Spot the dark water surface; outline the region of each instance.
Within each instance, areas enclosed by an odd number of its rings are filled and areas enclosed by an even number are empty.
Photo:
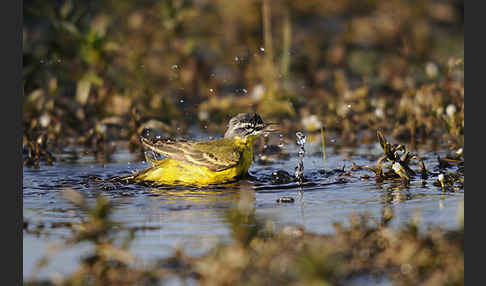
[[[287,146],[288,159],[275,158],[271,164],[262,164],[256,161],[249,170],[254,178],[218,188],[153,188],[136,185],[106,187],[105,183],[89,178],[94,176],[105,179],[114,176],[118,176],[147,167],[145,162],[137,161],[136,157],[125,150],[118,151],[112,158],[112,163],[101,164],[88,155],[74,162],[58,161],[52,166],[41,165],[40,169],[23,168],[23,217],[32,224],[43,222],[49,234],[39,236],[23,232],[23,269],[25,278],[29,278],[37,260],[47,251],[48,246],[60,241],[71,233],[68,228],[48,228],[54,222],[72,222],[78,220],[75,208],[59,195],[63,187],[74,188],[93,198],[101,190],[116,206],[113,219],[128,226],[149,226],[153,228],[137,232],[137,237],[132,246],[132,250],[143,262],[171,255],[176,247],[182,247],[191,255],[203,254],[218,241],[228,241],[230,232],[224,217],[225,211],[242,200],[252,200],[255,213],[272,221],[276,227],[287,225],[303,225],[306,230],[317,233],[333,233],[333,222],[341,222],[347,226],[351,214],[368,212],[371,217],[380,217],[381,210],[386,205],[392,206],[395,212],[394,226],[399,226],[415,215],[420,216],[420,228],[424,230],[431,226],[440,226],[444,228],[457,228],[457,212],[459,204],[464,198],[464,192],[444,192],[432,184],[437,176],[430,176],[424,183],[418,175],[406,186],[398,182],[375,183],[372,171],[362,170],[351,172],[352,176],[343,176],[337,169],[350,170],[353,162],[359,165],[375,165],[373,160],[383,153],[377,144],[360,148],[336,151],[328,148],[325,171],[320,142],[306,145],[307,153],[304,160],[304,173],[307,180],[304,184],[302,201],[299,197],[299,188],[295,183],[277,184],[271,182],[272,173],[281,169],[293,175],[298,159],[296,146]],[[79,245],[56,254],[50,264],[42,270],[39,277],[52,277],[56,275],[69,273],[74,270],[80,257],[89,249],[90,245]],[[429,170],[438,173],[437,155],[444,155],[440,152],[419,152]],[[276,203],[277,199],[284,196],[295,198],[295,203]],[[362,179],[362,175],[370,175],[371,179]]]

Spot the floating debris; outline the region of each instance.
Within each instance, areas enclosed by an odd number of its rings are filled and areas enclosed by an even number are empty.
[[[407,174],[405,170],[399,162],[394,162],[392,166],[393,171],[397,174],[403,179],[407,180],[408,182],[410,179],[410,178]]]
[[[377,161],[376,166],[363,166],[363,168],[368,169],[374,172],[376,177],[376,181],[382,181],[385,179],[391,179],[400,178],[406,182],[410,181],[411,177],[415,176],[416,172],[409,167],[412,159],[418,161],[421,169],[420,171],[422,179],[427,179],[427,170],[423,161],[418,155],[408,152],[406,146],[399,144],[392,144],[388,142],[380,131],[377,131],[377,136],[384,153]],[[389,168],[389,172],[385,170]]]
[[[437,179],[440,183],[442,189],[445,190],[444,177],[444,173],[443,175],[442,173],[438,175],[438,179]]]
[[[455,192],[460,190],[459,189],[464,189],[464,179],[463,174],[457,173],[441,173],[437,176],[437,180],[432,184],[439,187],[444,191],[451,191]]]
[[[290,197],[281,197],[276,200],[277,203],[294,203],[295,199],[294,201],[294,198]]]

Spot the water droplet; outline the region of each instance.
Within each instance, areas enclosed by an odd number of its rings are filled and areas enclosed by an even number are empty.
[[[144,128],[142,131],[142,136],[146,138],[149,138],[151,134],[151,130],[148,128]]]
[[[299,161],[297,167],[296,165],[295,170],[294,174],[297,181],[298,185],[302,185],[304,177],[304,168],[303,161],[305,154],[305,150],[304,146],[306,142],[306,136],[301,132],[296,132],[297,139],[296,142],[299,147],[299,151],[298,153],[299,157]]]
[[[306,137],[303,133],[299,132],[296,133],[297,139],[297,145],[302,146],[306,143]]]

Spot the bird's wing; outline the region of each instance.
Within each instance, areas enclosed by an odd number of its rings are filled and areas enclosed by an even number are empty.
[[[168,139],[151,140],[142,137],[141,140],[143,145],[155,152],[167,157],[192,164],[206,167],[213,171],[221,171],[232,167],[238,164],[241,156],[241,151],[236,148],[230,139],[220,139],[204,142],[176,140]]]

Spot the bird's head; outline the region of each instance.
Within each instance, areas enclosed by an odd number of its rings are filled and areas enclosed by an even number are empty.
[[[233,138],[238,137],[242,139],[255,139],[262,134],[266,132],[271,132],[275,130],[267,128],[271,125],[274,125],[274,123],[265,123],[259,115],[255,113],[241,113],[230,119],[228,124],[228,128],[223,138]]]

